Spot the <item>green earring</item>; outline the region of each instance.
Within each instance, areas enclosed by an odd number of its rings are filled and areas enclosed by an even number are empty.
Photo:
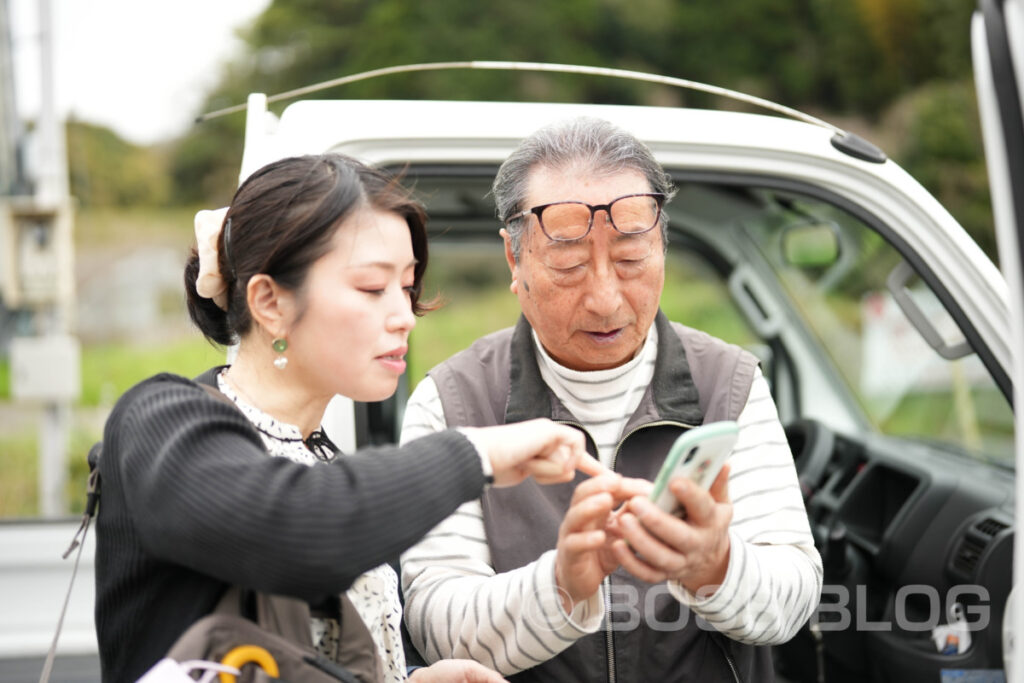
[[[277,338],[272,341],[272,347],[274,351],[281,355],[274,359],[273,364],[277,369],[282,370],[288,365],[288,359],[282,354],[288,349],[288,341],[284,338]]]

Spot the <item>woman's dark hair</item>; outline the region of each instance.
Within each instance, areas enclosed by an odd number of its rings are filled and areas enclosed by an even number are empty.
[[[397,178],[339,153],[281,159],[261,168],[244,181],[235,194],[225,218],[225,227],[218,239],[218,266],[227,286],[227,311],[222,310],[210,299],[200,296],[195,289],[199,265],[197,249],[193,248],[183,273],[189,316],[208,339],[223,345],[233,344],[249,332],[253,321],[245,298],[248,280],[256,274],[267,274],[280,285],[292,291],[300,290],[313,263],[326,254],[335,231],[349,215],[363,206],[403,216],[409,227],[416,264],[414,270],[413,312],[420,315],[432,308],[431,302],[421,303],[419,299],[428,257],[425,210],[399,183]]]

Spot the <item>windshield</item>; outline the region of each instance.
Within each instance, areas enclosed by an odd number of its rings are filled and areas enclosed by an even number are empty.
[[[756,242],[764,259],[774,271],[797,316],[834,365],[852,398],[861,408],[869,424],[883,434],[935,442],[978,459],[1013,466],[1013,414],[1008,402],[935,294],[911,270],[897,251],[876,232],[842,209],[812,198],[766,191],[761,195],[767,210],[742,220],[742,230]],[[908,313],[921,319],[934,336],[930,345]]]

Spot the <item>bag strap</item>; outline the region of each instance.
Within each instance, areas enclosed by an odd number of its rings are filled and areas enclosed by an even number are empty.
[[[77,546],[78,550],[75,558],[69,583],[53,638],[39,679],[40,683],[48,683],[51,674],[57,646],[62,629],[81,558],[84,548],[90,524],[97,510],[100,494],[100,480],[98,464],[102,453],[102,442],[97,442],[91,447],[87,459],[91,470],[88,478],[86,503],[81,522],[68,548],[62,555],[62,559],[67,559]]]
[[[101,489],[99,462],[102,455],[102,440],[91,447],[87,457],[90,472],[87,483],[87,498],[81,522],[73,537],[69,546],[62,555],[62,559],[67,559],[76,548],[78,549],[73,565],[71,576],[53,638],[38,683],[48,683],[51,674],[57,646],[62,629],[89,528],[98,508]],[[202,383],[198,383],[211,397],[235,405],[230,399],[215,387]]]

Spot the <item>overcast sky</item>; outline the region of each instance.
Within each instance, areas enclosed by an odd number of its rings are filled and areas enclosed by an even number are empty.
[[[105,125],[132,142],[148,144],[166,139],[184,131],[190,125],[205,92],[215,83],[219,66],[239,51],[240,43],[234,36],[235,28],[246,24],[268,6],[271,0],[51,0],[54,37],[55,97],[59,115],[71,114],[77,119]],[[7,0],[12,22],[16,95],[23,118],[36,118],[40,100],[39,0]]]

